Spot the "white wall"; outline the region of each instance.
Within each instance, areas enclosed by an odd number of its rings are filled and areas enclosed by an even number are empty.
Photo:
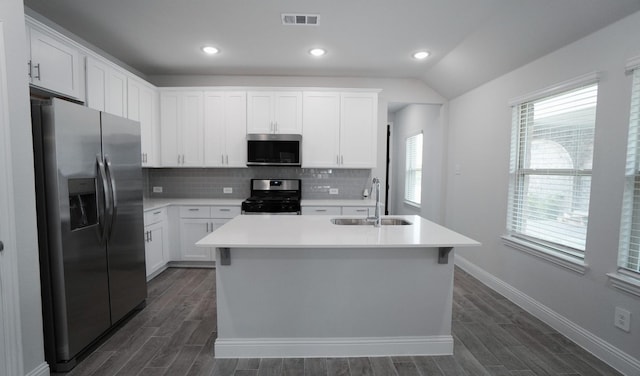
[[[26,71],[27,53],[23,3],[21,0],[2,0],[0,4],[0,18],[4,23],[7,64],[8,98],[10,111],[9,115],[9,125],[11,134],[13,182],[15,216],[16,238],[18,254],[20,308],[23,349],[24,373],[49,371],[43,370],[44,361],[39,269],[34,186],[33,160],[28,83]]]
[[[417,104],[411,104],[395,113],[392,133],[394,153],[391,158],[393,169],[393,214],[415,214],[438,223],[442,223],[444,206],[443,185],[444,178],[443,169],[445,149],[445,129],[441,105]],[[406,138],[420,132],[423,132],[423,160],[421,208],[404,203],[406,157]]]
[[[474,265],[530,297],[634,358],[631,363],[640,365],[640,298],[618,291],[608,285],[606,273],[616,272],[616,265],[629,112],[631,78],[623,73],[627,59],[640,55],[640,13],[636,13],[604,29],[452,100],[449,105],[449,143],[447,177],[446,225],[481,242],[483,247],[456,252]],[[586,254],[587,272],[581,275],[503,245],[499,237],[505,233],[506,221],[511,114],[508,100],[593,71],[602,72],[599,88],[590,212]],[[632,311],[632,333],[626,333],[613,326],[614,309],[617,305]],[[455,166],[460,167],[460,175],[455,174]]]

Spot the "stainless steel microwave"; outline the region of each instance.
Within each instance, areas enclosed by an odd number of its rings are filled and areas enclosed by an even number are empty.
[[[247,134],[247,166],[301,166],[301,146],[302,136],[298,134]]]

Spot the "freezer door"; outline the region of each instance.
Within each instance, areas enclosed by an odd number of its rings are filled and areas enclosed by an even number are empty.
[[[68,361],[110,327],[109,294],[106,250],[99,240],[101,226],[103,201],[101,195],[101,190],[97,189],[96,159],[101,153],[99,112],[63,100],[53,99],[52,104],[41,107],[42,159],[36,162],[45,180],[46,213],[39,207],[39,225],[47,228],[48,240],[41,249],[49,264],[49,281],[43,281],[43,289],[50,291],[52,302],[52,316],[44,319],[52,321],[55,328],[56,355],[59,362]]]
[[[146,286],[143,212],[142,173],[140,157],[140,123],[101,112],[102,120],[102,144],[103,156],[113,195],[114,209],[107,236],[107,248],[109,271],[111,311],[112,324],[116,322],[145,300],[147,291]]]

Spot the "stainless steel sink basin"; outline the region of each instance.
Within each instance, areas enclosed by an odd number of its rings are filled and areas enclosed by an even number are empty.
[[[330,221],[336,225],[374,225],[375,221],[362,218],[334,218]],[[381,225],[386,226],[407,225],[411,225],[412,223],[403,219],[399,218],[381,218]]]

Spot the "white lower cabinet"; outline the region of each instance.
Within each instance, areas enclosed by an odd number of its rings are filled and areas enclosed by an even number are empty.
[[[227,222],[232,218],[240,214],[240,206],[180,206],[180,261],[211,261],[215,260],[213,248],[197,247],[195,243]]]
[[[372,207],[360,206],[349,206],[347,207],[342,207],[342,213],[343,215],[364,216],[370,216],[374,215],[375,210],[376,209]]]
[[[341,207],[337,206],[303,206],[301,209],[301,214],[304,215],[341,215]]]
[[[164,223],[156,223],[156,224],[145,227],[145,245],[146,267],[146,273],[147,277],[164,268],[167,263],[167,249],[168,241],[166,241],[167,233]]]
[[[301,210],[301,215],[341,215],[364,216],[369,216],[374,214],[375,208],[367,206],[303,206]]]
[[[144,226],[145,252],[146,272],[147,278],[165,269],[169,259],[168,245],[169,247],[166,208],[148,210],[144,214],[145,228]]]

